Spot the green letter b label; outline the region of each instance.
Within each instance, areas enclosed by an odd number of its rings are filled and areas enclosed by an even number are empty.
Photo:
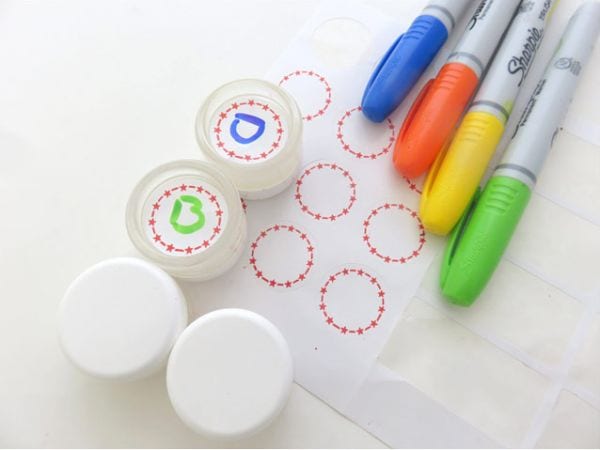
[[[191,234],[203,228],[205,221],[205,217],[202,211],[202,202],[196,197],[189,195],[181,195],[174,203],[169,221],[174,230],[181,234]],[[196,215],[197,219],[194,223],[183,225],[178,222],[182,209],[182,202],[191,204],[189,210],[192,214]]]

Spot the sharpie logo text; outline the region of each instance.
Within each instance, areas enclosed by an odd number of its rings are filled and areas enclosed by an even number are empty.
[[[545,20],[546,16],[548,13],[552,5],[552,0],[546,0],[544,3],[543,8],[538,17],[541,20]]]
[[[517,86],[521,86],[524,80],[527,75],[540,43],[543,37],[544,32],[543,29],[531,28],[528,31],[528,35],[522,47],[520,54],[514,56],[509,60],[508,67],[509,74],[520,74],[520,80]]]
[[[537,102],[540,95],[543,91],[546,85],[546,79],[544,78],[539,82],[534,91],[528,103],[525,108],[523,113],[517,125],[514,133],[512,137],[514,139],[518,133],[520,129],[526,125],[531,114]]]
[[[488,0],[482,0],[475,11],[467,27],[468,30],[472,30],[475,26],[480,18],[481,18],[483,10],[485,9],[487,3],[489,3]]]

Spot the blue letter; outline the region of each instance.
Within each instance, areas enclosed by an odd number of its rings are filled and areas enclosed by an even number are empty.
[[[238,143],[243,144],[248,144],[253,142],[262,136],[264,132],[265,128],[265,121],[258,117],[252,115],[241,113],[235,113],[235,120],[231,123],[230,130],[231,135]],[[237,131],[237,127],[241,119],[252,124],[256,126],[257,128],[256,132],[251,136],[246,138],[239,135]]]

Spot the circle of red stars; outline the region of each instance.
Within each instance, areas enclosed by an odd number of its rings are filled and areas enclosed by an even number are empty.
[[[319,308],[323,315],[327,324],[332,326],[342,334],[346,335],[351,334],[361,335],[370,330],[377,327],[385,311],[385,293],[376,277],[371,275],[362,269],[358,268],[344,268],[330,276],[320,290],[321,294]],[[365,278],[377,289],[377,296],[379,303],[377,316],[364,326],[360,326],[355,328],[349,328],[348,326],[338,323],[331,314],[328,314],[326,298],[328,292],[328,288],[339,279],[347,276],[356,276]]]
[[[381,259],[386,263],[397,263],[404,264],[419,256],[422,249],[426,241],[425,236],[425,230],[421,221],[416,212],[402,204],[393,204],[387,203],[372,210],[370,214],[363,223],[363,240],[368,247],[371,254]],[[419,242],[417,248],[409,254],[405,256],[395,257],[388,256],[383,254],[372,244],[369,229],[372,219],[382,211],[395,209],[406,212],[418,222],[419,232]]]
[[[298,202],[302,211],[314,218],[316,220],[334,221],[344,216],[348,215],[350,210],[356,202],[356,183],[348,171],[335,163],[317,163],[305,169],[296,182],[295,198]],[[328,170],[341,173],[349,182],[349,198],[347,203],[339,213],[327,215],[323,215],[310,209],[310,208],[305,202],[301,192],[301,187],[304,183],[307,177],[312,173],[321,170]]]
[[[265,282],[271,287],[278,287],[289,288],[305,280],[308,274],[311,270],[314,264],[314,248],[311,242],[305,233],[293,225],[284,225],[276,224],[262,231],[256,239],[251,245],[251,252],[249,262],[255,271],[255,276]],[[267,277],[257,265],[256,250],[258,248],[260,241],[267,237],[271,233],[277,233],[279,232],[288,232],[297,235],[301,240],[305,242],[308,255],[304,269],[295,279],[283,280],[283,281]]]
[[[388,153],[394,144],[395,140],[395,128],[393,123],[390,119],[386,119],[387,127],[390,131],[391,134],[388,140],[388,144],[377,152],[371,153],[366,153],[353,148],[351,145],[346,142],[343,129],[346,120],[356,112],[361,111],[363,107],[359,106],[346,111],[337,123],[337,134],[336,136],[341,145],[343,150],[351,154],[359,159],[369,159],[373,160]]]
[[[252,99],[241,102],[233,102],[226,110],[219,113],[216,125],[213,130],[217,143],[217,147],[230,158],[248,162],[251,161],[265,160],[274,152],[278,150],[280,147],[284,131],[280,116],[267,104]],[[245,154],[241,154],[227,147],[221,138],[223,130],[221,126],[223,122],[229,115],[232,111],[236,111],[242,106],[247,106],[254,108],[259,108],[260,110],[269,112],[276,126],[276,132],[277,136],[274,141],[270,144],[269,148],[257,155]]]
[[[152,232],[152,238],[155,243],[165,248],[168,253],[181,253],[190,255],[199,250],[203,250],[209,247],[212,243],[222,232],[223,211],[217,197],[212,193],[202,186],[190,185],[183,183],[181,185],[165,190],[152,206],[152,210],[148,224]],[[156,215],[160,208],[163,201],[178,192],[194,192],[205,195],[214,206],[216,211],[217,223],[213,228],[211,236],[198,245],[193,247],[189,246],[184,248],[178,247],[172,243],[166,242],[160,234],[156,230]]]
[[[305,76],[314,78],[320,82],[324,86],[325,97],[323,105],[316,111],[303,116],[303,120],[307,121],[311,121],[321,116],[323,116],[329,107],[332,101],[332,93],[331,87],[326,78],[312,70],[296,70],[286,75],[279,81],[279,87],[292,78]]]

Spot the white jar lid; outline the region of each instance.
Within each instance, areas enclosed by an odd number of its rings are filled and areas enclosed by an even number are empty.
[[[127,206],[127,229],[132,242],[142,254],[174,276],[202,281],[216,277],[230,268],[241,256],[246,235],[246,221],[239,195],[234,185],[214,164],[182,159],[159,166],[144,177],[133,190]]]
[[[135,258],[114,258],[99,263],[88,269],[72,282],[60,304],[59,313],[59,331],[62,348],[69,359],[82,370],[94,376],[115,379],[132,379],[147,376],[163,367],[174,343],[187,324],[187,305],[184,297],[175,281],[161,269],[145,261]]]
[[[167,388],[173,407],[184,423],[197,432],[216,439],[229,439],[245,437],[266,427],[280,412],[287,402],[293,379],[292,358],[286,342],[279,330],[265,318],[250,311],[238,309],[222,309],[207,314],[194,321],[181,335],[170,356],[167,371]]]
[[[196,133],[201,152],[204,158],[217,164],[234,181],[243,198],[261,199],[270,197],[280,192],[290,184],[297,172],[301,161],[301,145],[302,119],[300,111],[294,99],[282,89],[275,85],[261,80],[247,79],[232,82],[222,86],[210,95],[199,110],[196,120]]]

